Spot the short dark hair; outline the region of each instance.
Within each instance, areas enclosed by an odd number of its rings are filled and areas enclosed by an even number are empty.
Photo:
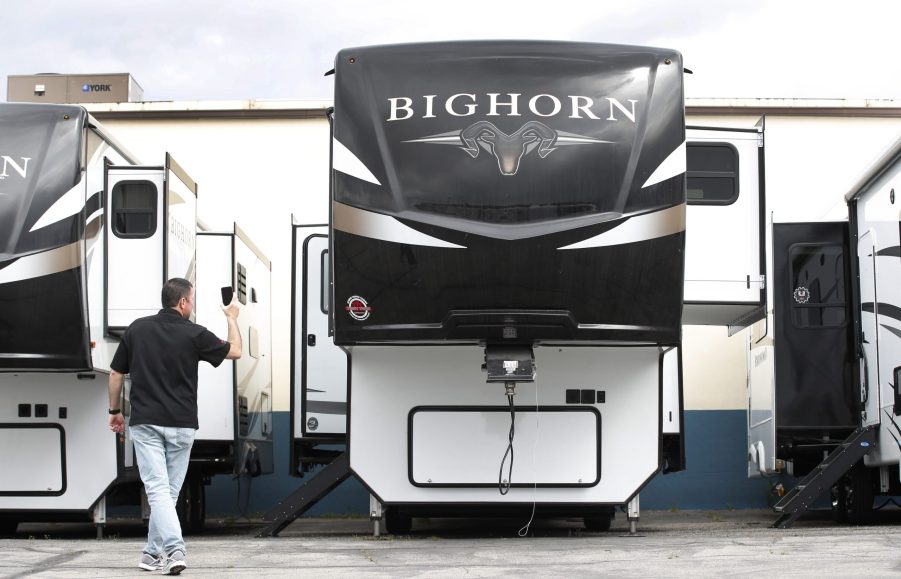
[[[187,279],[181,278],[172,278],[165,283],[162,289],[161,296],[161,302],[163,307],[170,308],[177,306],[180,300],[188,297],[193,286]]]

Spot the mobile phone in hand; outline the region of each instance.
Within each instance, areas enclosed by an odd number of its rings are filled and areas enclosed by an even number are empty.
[[[228,306],[231,302],[233,298],[233,289],[231,286],[221,287],[221,294],[222,302],[224,306]]]

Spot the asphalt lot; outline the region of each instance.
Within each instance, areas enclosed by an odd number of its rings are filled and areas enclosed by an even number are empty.
[[[517,531],[525,521],[456,519],[414,519],[413,532],[404,536],[372,536],[372,525],[367,519],[299,519],[283,530],[278,538],[258,539],[261,522],[209,521],[209,530],[200,536],[188,537],[188,567],[183,576],[204,577],[571,577],[608,575],[620,577],[718,577],[768,575],[807,577],[901,576],[901,509],[881,510],[874,525],[855,527],[836,525],[826,513],[812,513],[785,531],[768,527],[776,519],[771,511],[649,511],[642,513],[637,536],[628,536],[628,522],[619,514],[609,532],[587,533],[577,520],[539,520],[534,523],[527,538],[518,537]],[[142,524],[118,519],[107,526],[105,539],[97,541],[92,524],[22,524],[14,538],[0,540],[0,577],[17,578],[147,577],[151,574],[136,567],[144,537]]]

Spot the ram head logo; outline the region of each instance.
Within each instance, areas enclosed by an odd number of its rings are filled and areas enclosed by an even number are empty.
[[[529,121],[512,134],[507,134],[488,121],[479,121],[462,130],[433,135],[403,142],[455,145],[475,159],[482,149],[490,153],[496,158],[501,175],[515,175],[524,156],[536,150],[540,158],[545,158],[560,146],[603,143],[610,142],[593,138],[555,130],[538,121]]]

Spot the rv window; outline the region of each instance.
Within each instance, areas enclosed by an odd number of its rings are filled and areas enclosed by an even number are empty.
[[[150,237],[156,232],[157,224],[157,190],[155,185],[148,181],[124,181],[116,184],[113,189],[111,197],[112,213],[112,230],[117,237],[141,239]]]
[[[688,203],[692,205],[727,205],[735,202],[738,196],[738,152],[732,145],[727,143],[688,143],[687,148],[687,193]]]
[[[792,321],[797,328],[832,327],[844,325],[846,320],[846,304],[843,248],[837,245],[795,245],[789,248],[789,260],[791,271],[790,303],[792,308]]]

